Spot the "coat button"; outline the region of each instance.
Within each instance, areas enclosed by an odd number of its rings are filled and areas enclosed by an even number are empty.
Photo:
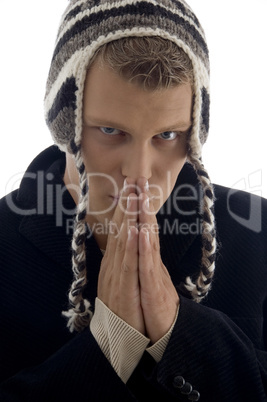
[[[174,388],[179,389],[179,390],[183,395],[187,395],[188,400],[191,401],[199,401],[200,397],[200,393],[196,390],[193,390],[193,389],[192,385],[188,382],[186,382],[184,378],[181,376],[176,376],[173,381],[173,384]]]
[[[188,397],[189,400],[192,401],[199,401],[200,397],[200,393],[196,390],[193,390]]]
[[[173,381],[173,386],[176,388],[180,389],[184,386],[185,382],[184,378],[181,376],[176,376]]]
[[[185,383],[180,390],[181,393],[185,395],[188,395],[192,393],[193,388],[191,384],[187,382],[185,382]]]

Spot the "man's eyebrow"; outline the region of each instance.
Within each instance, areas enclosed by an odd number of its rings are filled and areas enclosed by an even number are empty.
[[[118,122],[112,121],[100,120],[91,116],[87,115],[83,117],[85,121],[95,126],[102,127],[109,127],[121,130],[127,132],[128,132],[129,128]],[[156,130],[156,132],[160,133],[170,131],[176,131],[180,130],[182,131],[186,131],[190,129],[192,125],[192,121],[180,121],[176,123],[175,123],[168,127],[162,127]]]

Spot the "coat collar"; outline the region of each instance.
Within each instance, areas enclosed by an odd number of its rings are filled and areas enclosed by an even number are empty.
[[[63,265],[70,261],[71,257],[70,243],[72,235],[71,228],[75,206],[68,192],[63,192],[62,170],[64,163],[64,155],[55,147],[51,147],[44,151],[31,163],[24,176],[20,186],[17,198],[18,204],[25,214],[21,222],[19,232],[36,247],[55,261]],[[62,214],[62,207],[69,213]],[[63,204],[59,211],[59,204]]]

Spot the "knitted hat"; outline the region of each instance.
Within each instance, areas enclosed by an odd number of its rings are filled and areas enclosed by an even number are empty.
[[[172,41],[188,55],[192,63],[194,77],[193,88],[194,94],[193,119],[189,142],[188,159],[195,169],[203,189],[202,222],[202,262],[198,277],[195,281],[188,276],[183,286],[198,303],[208,292],[214,271],[215,250],[216,246],[213,207],[214,202],[213,189],[208,175],[201,162],[202,146],[207,138],[209,126],[209,63],[208,50],[203,30],[198,20],[191,9],[184,0],[123,0],[119,1],[103,0],[71,0],[61,20],[48,79],[45,100],[46,121],[55,142],[61,150],[70,152],[74,155],[80,178],[81,194],[78,205],[72,244],[73,254],[72,258],[74,278],[69,294],[70,310],[64,314],[68,319],[69,330],[81,330],[88,325],[92,314],[89,301],[83,298],[83,291],[87,282],[85,249],[86,227],[85,223],[88,192],[86,173],[81,152],[83,94],[88,64],[99,47],[108,42],[131,36],[154,36]]]

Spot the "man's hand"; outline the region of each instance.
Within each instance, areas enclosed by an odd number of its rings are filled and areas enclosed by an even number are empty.
[[[137,180],[137,194],[132,192],[129,184],[134,185],[135,183],[128,179],[128,184],[114,213],[112,225],[119,230],[109,234],[106,252],[102,261],[98,285],[98,297],[117,315],[141,333],[148,336],[153,344],[166,334],[174,321],[179,303],[179,297],[175,289],[168,272],[161,259],[156,216],[153,206],[153,201],[147,188],[145,177]]]
[[[139,277],[141,296],[141,303],[145,324],[146,332],[152,343],[152,345],[168,332],[175,318],[179,304],[179,297],[168,272],[161,259],[157,220],[153,206],[153,200],[146,188],[144,178],[138,180],[137,184],[142,192],[139,197],[139,245],[138,249],[139,253],[138,266]]]

